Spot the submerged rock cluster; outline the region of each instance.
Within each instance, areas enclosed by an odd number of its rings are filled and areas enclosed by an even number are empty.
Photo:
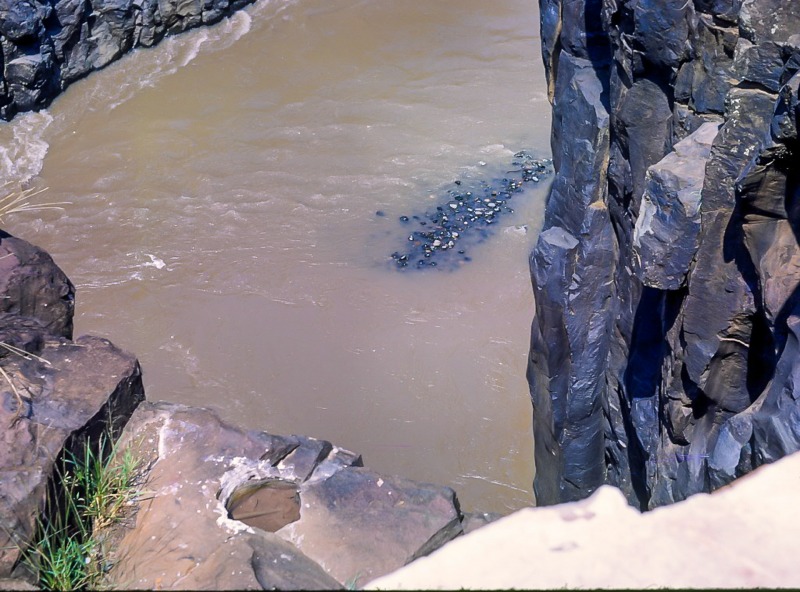
[[[489,236],[493,225],[501,216],[515,212],[508,203],[513,196],[522,192],[526,184],[537,183],[552,172],[552,161],[548,159],[535,159],[527,150],[515,153],[511,169],[501,178],[474,181],[456,180],[453,187],[446,189],[446,198],[433,209],[419,214],[399,216],[399,223],[409,227],[406,248],[392,253],[391,258],[399,269],[413,268],[418,269],[441,266],[451,269],[471,260],[466,250],[467,246],[482,241]],[[383,216],[383,212],[379,211],[376,215]]]

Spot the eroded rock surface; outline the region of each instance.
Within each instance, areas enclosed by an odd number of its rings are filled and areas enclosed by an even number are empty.
[[[529,373],[534,413],[537,502],[547,504],[584,498],[605,482],[619,486],[633,506],[651,508],[723,486],[754,468],[800,448],[800,388],[795,383],[800,315],[800,252],[798,248],[800,205],[798,137],[800,48],[800,6],[778,0],[718,2],[671,0],[541,0],[543,50],[553,105],[553,157],[556,173],[541,235],[530,260],[536,306]]]
[[[419,557],[426,555],[462,533],[461,518],[454,492],[447,488],[379,474],[364,468],[350,467],[328,477],[307,482],[300,490],[301,519],[282,528],[278,533],[320,564],[340,582],[362,584],[398,568]]]
[[[166,403],[144,403],[137,410],[122,436],[122,446],[131,446],[147,463],[145,493],[132,527],[122,527],[110,535],[116,538],[116,566],[110,574],[114,585],[142,589],[248,589],[257,588],[320,589],[363,584],[432,551],[462,532],[461,515],[452,489],[380,475],[361,467],[361,457],[324,441],[298,436],[275,436],[263,432],[245,431],[226,424],[208,410]],[[242,497],[271,493],[255,500],[238,520],[231,517],[231,508],[243,508]],[[291,511],[291,501],[296,492],[298,514]],[[275,519],[281,517],[288,523],[279,528]]]

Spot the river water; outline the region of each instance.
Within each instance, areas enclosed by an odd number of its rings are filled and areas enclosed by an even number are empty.
[[[263,0],[217,26],[171,38],[153,50],[140,50],[73,86],[46,111],[22,116],[0,129],[0,172],[13,182],[49,189],[37,199],[70,202],[62,212],[19,213],[5,220],[5,229],[48,250],[77,286],[76,332],[103,335],[141,358],[147,397],[212,407],[230,421],[276,433],[312,435],[362,453],[368,468],[455,487],[465,510],[510,511],[533,503],[531,413],[525,371],[533,306],[526,260],[539,228],[547,186],[545,181],[515,198],[514,212],[497,221],[493,238],[470,251],[471,261],[454,270],[397,271],[388,257],[404,238],[399,216],[435,207],[456,178],[489,178],[509,167],[515,151],[525,148],[542,157],[549,156],[550,113],[540,61],[537,4],[528,0]]]

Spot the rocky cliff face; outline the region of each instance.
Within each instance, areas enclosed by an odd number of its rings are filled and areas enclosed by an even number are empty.
[[[619,486],[635,507],[650,508],[723,486],[756,467],[800,448],[800,319],[800,156],[797,137],[800,76],[800,6],[783,0],[540,0],[543,50],[553,110],[552,144],[556,174],[548,202],[544,227],[530,261],[536,305],[529,369],[534,418],[537,475],[534,487],[540,505],[583,498],[606,482]]]
[[[212,24],[254,0],[1,0],[0,5],[0,41],[2,72],[0,79],[0,118],[9,119],[17,113],[46,107],[56,95],[74,81],[114,61],[133,48],[140,46],[148,47],[156,44],[167,35],[184,31],[195,26]]]

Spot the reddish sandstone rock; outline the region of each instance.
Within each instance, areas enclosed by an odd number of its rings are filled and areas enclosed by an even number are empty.
[[[300,490],[301,518],[278,531],[279,535],[295,543],[297,547],[321,565],[339,581],[360,585],[399,568],[417,558],[426,555],[463,532],[455,492],[450,488],[382,475],[360,467],[349,467],[327,478],[305,483]]]

